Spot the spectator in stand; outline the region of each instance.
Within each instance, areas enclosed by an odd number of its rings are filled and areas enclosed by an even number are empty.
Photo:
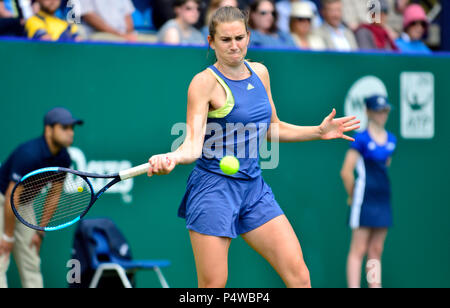
[[[8,17],[18,18],[25,21],[36,13],[40,10],[39,4],[37,0],[26,0],[28,1],[20,0],[0,0],[3,4],[4,9],[7,11]]]
[[[40,11],[36,14],[28,19],[25,25],[26,36],[30,39],[34,39],[50,41],[80,41],[81,39],[78,33],[78,29],[76,25],[56,17],[55,13],[59,8],[61,4],[61,0],[38,0],[40,7]]]
[[[389,33],[392,40],[394,40],[399,36],[401,28],[394,29],[390,24],[393,22],[398,25],[398,21],[394,21],[394,19],[399,17],[402,19],[401,14],[397,17],[395,7],[396,0],[386,0],[382,1],[378,0],[369,0],[365,1],[357,0],[342,0],[343,6],[343,21],[352,31],[356,31],[361,24],[372,23],[374,18],[378,18],[379,10],[381,6],[387,6],[389,14],[387,18],[387,23],[385,23],[384,27]]]
[[[255,0],[250,4],[249,19],[249,25],[251,33],[250,38],[250,47],[257,47],[284,48],[296,47],[296,46],[292,37],[288,32],[279,31],[277,27],[277,12],[273,0]]]
[[[22,26],[19,18],[14,18],[14,15],[8,10],[6,8],[3,0],[0,0],[0,36],[22,36],[23,34],[23,26]]]
[[[428,29],[429,23],[426,15],[424,9],[420,5],[416,4],[412,4],[408,6],[404,12],[404,16],[403,27],[404,31],[399,39],[396,40],[396,43],[399,48],[401,52],[416,53],[431,53],[431,50],[424,44],[423,40],[426,35]]]
[[[236,0],[211,0],[206,12],[205,19],[205,23],[203,27],[202,28],[202,33],[205,38],[209,35],[209,26],[211,19],[213,15],[219,8],[227,6],[236,7],[238,7],[238,1]]]
[[[314,13],[309,3],[301,1],[303,2],[296,2],[292,4],[290,19],[290,28],[291,34],[296,44],[300,49],[321,50],[325,49],[325,44],[322,39],[322,38],[312,33],[311,32],[311,24],[314,17]]]
[[[166,44],[181,45],[206,45],[205,39],[200,31],[193,26],[198,22],[200,16],[199,7],[200,1],[196,0],[174,0],[174,10],[176,17],[166,22],[158,32],[158,41]]]
[[[317,28],[322,24],[322,20],[318,12],[318,8],[314,2],[307,0],[284,0],[276,2],[276,9],[278,13],[278,18],[277,25],[279,30],[286,32],[290,31],[290,22],[292,6],[296,3],[304,2],[308,4],[313,12],[312,25],[311,23],[312,28]]]
[[[148,0],[151,1],[152,11],[152,20],[153,24],[157,30],[160,30],[163,25],[168,21],[176,18],[174,10],[174,6],[175,0]],[[204,23],[205,19],[206,11],[211,1],[209,0],[200,0],[198,1],[200,16],[197,23],[193,25],[196,29],[200,29],[205,25]]]
[[[388,4],[386,0],[376,0],[379,1],[379,12],[374,13],[371,17],[371,22],[362,24],[355,30],[355,35],[358,45],[360,49],[370,50],[374,50],[397,51],[398,49],[396,45],[392,39],[388,29],[387,28],[387,20],[389,9]],[[372,14],[373,7],[370,7],[368,13]]]
[[[79,10],[82,18],[84,31],[83,35],[90,40],[103,41],[136,42],[145,42],[152,43],[156,41],[156,37],[152,35],[138,33],[135,31],[132,16],[135,9],[131,0],[78,0],[80,6]]]
[[[344,25],[342,19],[342,0],[322,0],[322,5],[321,12],[324,20],[323,25],[316,30],[316,34],[322,37],[325,43],[327,49],[339,51],[353,51],[359,49],[355,38],[353,32]]]
[[[24,36],[24,25],[26,20],[39,11],[39,3],[35,0],[30,1],[10,0],[0,0],[0,36]]]
[[[158,31],[168,20],[175,18],[175,15],[173,11],[173,0],[152,0],[152,20],[153,24]]]
[[[409,4],[410,0],[389,0],[390,8],[390,9],[387,22],[390,28],[394,31],[395,35],[393,38],[394,40],[398,38],[402,32],[403,13],[405,8]]]
[[[12,18],[13,16],[13,14],[8,10],[7,9],[5,5],[4,0],[0,0],[0,18]]]
[[[342,12],[342,20],[350,30],[354,31],[358,28],[360,24],[369,22],[367,14],[368,5],[367,1],[355,0],[342,0],[343,9]]]

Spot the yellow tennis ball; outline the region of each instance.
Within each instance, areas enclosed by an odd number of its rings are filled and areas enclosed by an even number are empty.
[[[82,191],[83,193],[83,188],[81,186],[77,188],[77,191],[81,193]]]
[[[233,175],[238,172],[240,165],[239,161],[236,157],[232,156],[226,156],[222,158],[220,162],[220,167],[223,172],[228,175]]]

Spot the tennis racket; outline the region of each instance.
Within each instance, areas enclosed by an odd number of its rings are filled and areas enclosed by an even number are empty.
[[[122,171],[118,173],[109,175],[104,175],[82,172],[60,167],[52,167],[40,169],[32,172],[26,175],[14,186],[11,196],[11,204],[13,212],[20,222],[33,229],[40,231],[53,231],[62,229],[68,227],[83,218],[92,206],[100,197],[105,191],[118,182],[146,173],[151,164],[147,163],[142,165]],[[112,179],[110,182],[97,192],[95,192],[92,184],[90,178]]]

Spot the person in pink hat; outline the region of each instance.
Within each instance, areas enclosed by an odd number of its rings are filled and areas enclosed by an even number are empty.
[[[411,4],[406,8],[404,12],[403,23],[403,32],[399,38],[395,42],[397,46],[401,52],[414,53],[424,53],[428,54],[432,52],[425,44],[423,41],[428,29],[429,24],[428,19],[424,10],[419,4]]]

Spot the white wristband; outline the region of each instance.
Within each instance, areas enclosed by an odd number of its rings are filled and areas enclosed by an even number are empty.
[[[2,239],[5,241],[9,243],[13,243],[15,242],[15,238],[14,237],[10,237],[4,233],[3,232]]]

